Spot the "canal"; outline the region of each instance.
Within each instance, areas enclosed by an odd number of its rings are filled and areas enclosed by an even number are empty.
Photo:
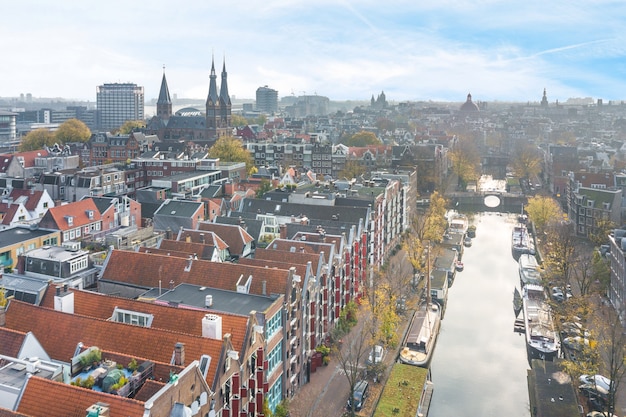
[[[476,225],[476,234],[471,247],[465,248],[463,257],[464,271],[456,273],[456,278],[450,290],[445,315],[431,365],[434,392],[428,417],[452,417],[487,416],[526,417],[530,415],[526,375],[529,368],[523,335],[514,332],[513,290],[519,283],[517,264],[511,253],[510,242],[512,229],[517,219],[514,215],[494,213],[477,213],[470,216],[470,224]]]

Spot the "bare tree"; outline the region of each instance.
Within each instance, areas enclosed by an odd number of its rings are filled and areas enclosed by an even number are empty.
[[[619,318],[623,311],[618,312],[611,308],[603,306],[601,317],[598,317],[598,322],[596,328],[597,333],[598,349],[601,369],[605,371],[607,376],[611,381],[607,405],[607,410],[610,414],[615,412],[615,407],[616,397],[621,380],[626,376],[626,334],[624,331],[624,327]]]
[[[343,372],[350,386],[350,398],[354,399],[354,388],[358,381],[362,379],[364,375],[363,368],[364,358],[368,351],[370,344],[370,331],[368,330],[372,325],[372,318],[368,309],[361,309],[359,313],[361,325],[357,325],[352,331],[344,336],[342,346],[336,348],[336,353],[340,368]],[[353,417],[355,414],[355,401],[350,401],[351,407],[350,412]]]

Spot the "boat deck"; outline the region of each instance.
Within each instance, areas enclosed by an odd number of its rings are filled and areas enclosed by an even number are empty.
[[[440,309],[438,305],[436,311],[425,306],[416,311],[407,334],[404,346],[400,352],[400,360],[405,363],[419,365],[427,362],[434,346],[434,340],[437,336],[440,316]]]

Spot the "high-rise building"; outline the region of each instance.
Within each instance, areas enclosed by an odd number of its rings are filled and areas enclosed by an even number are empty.
[[[267,86],[259,87],[256,91],[256,109],[261,112],[270,113],[276,112],[278,109],[278,91],[270,88]]]
[[[129,120],[144,120],[144,88],[131,83],[112,83],[102,85],[97,87],[97,104],[98,124],[99,130],[109,130],[118,128],[125,122]]]

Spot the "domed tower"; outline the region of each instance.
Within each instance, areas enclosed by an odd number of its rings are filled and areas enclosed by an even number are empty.
[[[462,104],[460,108],[460,112],[467,113],[479,112],[479,108],[472,100],[471,94],[469,93],[468,93],[466,102]]]

